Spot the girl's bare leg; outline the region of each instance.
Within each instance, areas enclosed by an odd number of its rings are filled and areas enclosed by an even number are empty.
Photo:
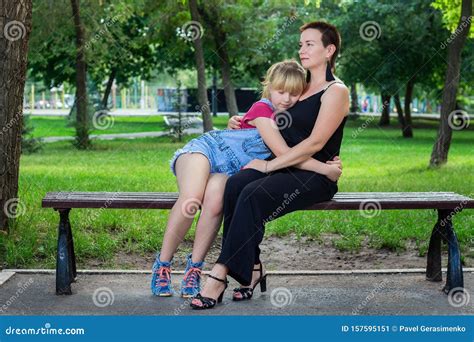
[[[196,228],[195,238],[193,248],[192,257],[192,261],[196,263],[197,262],[203,261],[213,242],[219,230],[222,221],[223,199],[225,186],[228,176],[224,174],[212,174],[209,178],[205,191],[201,213]]]
[[[179,191],[179,196],[177,201],[171,210],[168,220],[160,256],[160,260],[170,262],[178,246],[183,240],[193,221],[194,216],[201,206],[210,172],[210,167],[208,159],[203,155],[199,153],[182,154],[176,161],[175,168]]]

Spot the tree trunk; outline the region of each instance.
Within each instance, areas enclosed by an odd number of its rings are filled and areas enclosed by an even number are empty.
[[[219,20],[218,3],[211,3],[205,8],[198,8],[199,12],[211,28],[215,43],[215,47],[221,66],[221,74],[225,97],[227,110],[230,118],[231,117],[238,114],[238,108],[235,94],[235,90],[231,78],[231,67],[228,53],[226,45],[227,38],[225,33]]]
[[[74,22],[76,38],[76,108],[77,112],[76,119],[76,140],[75,144],[78,149],[85,149],[89,148],[91,144],[89,137],[87,105],[88,99],[87,99],[86,76],[86,65],[84,49],[85,45],[85,37],[84,28],[81,19],[80,13],[79,0],[71,0],[72,11]]]
[[[379,126],[388,126],[390,123],[390,103],[391,95],[381,93],[382,105],[382,112],[381,117],[379,122]]]
[[[407,125],[406,120],[404,116],[403,110],[399,96],[398,92],[397,94],[394,95],[394,100],[397,111],[398,119],[402,129],[402,134],[404,138],[412,138],[413,136],[412,129],[410,128],[412,127]]]
[[[117,69],[113,68],[109,76],[105,91],[103,97],[101,107],[104,109],[106,109],[108,104],[108,101],[113,84],[115,79],[116,74],[116,70]]]
[[[9,220],[13,219],[22,213],[24,206],[18,199],[18,189],[19,167],[21,148],[21,136],[23,120],[23,99],[27,68],[28,42],[31,30],[32,0],[25,0],[20,2],[14,1],[2,1],[0,8],[0,49],[2,57],[0,64],[0,124],[1,128],[0,133],[0,230],[8,232]]]
[[[358,99],[357,92],[356,83],[352,83],[351,85],[350,92],[351,100],[350,113],[354,115],[356,115],[359,109],[358,103]]]
[[[406,87],[405,96],[404,108],[405,114],[405,118],[407,125],[412,126],[411,107],[415,82],[415,78],[411,78],[408,82]]]
[[[195,52],[194,52],[197,70],[198,86],[198,100],[202,114],[204,133],[213,129],[212,117],[210,114],[210,108],[207,93],[206,79],[205,72],[205,65],[203,47],[201,38],[199,33],[193,41],[195,49]],[[189,0],[189,6],[191,15],[191,19],[194,21],[200,22],[200,19],[197,6],[197,0]]]
[[[222,79],[225,96],[227,109],[230,117],[235,116],[233,115],[238,115],[238,108],[236,100],[235,91],[231,78],[231,69],[227,53],[225,47],[222,47],[217,51],[221,61],[221,67]]]
[[[465,18],[471,18],[472,12],[472,0],[463,0],[462,5],[460,19],[457,29],[454,31],[458,33],[448,45],[448,57],[447,68],[442,98],[440,124],[436,141],[433,147],[430,162],[430,167],[437,167],[447,163],[448,153],[450,146],[452,135],[452,130],[449,124],[449,117],[456,107],[456,98],[459,85],[461,62],[461,53],[467,36],[470,30],[471,22]]]

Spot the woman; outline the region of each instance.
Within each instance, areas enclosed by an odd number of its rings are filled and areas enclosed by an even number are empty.
[[[225,182],[228,175],[233,175],[254,158],[264,159],[269,157],[272,151],[277,156],[289,149],[273,121],[273,117],[278,123],[278,111],[284,111],[295,104],[306,87],[306,74],[302,66],[292,59],[273,64],[265,77],[262,99],[254,104],[242,120],[244,130],[222,130],[210,131],[192,140],[176,152],[170,163],[173,173],[176,175],[179,189],[179,198],[171,210],[161,250],[157,255],[152,272],[151,289],[153,294],[162,297],[170,297],[173,293],[171,282],[171,261],[177,248],[190,228],[197,209],[202,204],[202,210],[197,226],[193,253],[187,256],[187,264],[180,291],[181,297],[194,297],[200,290],[200,281],[204,258],[221,223],[222,203]],[[296,167],[323,174],[336,181],[340,174],[339,161],[323,163],[308,157],[307,160]]]
[[[349,91],[341,82],[336,81],[332,73],[340,46],[340,36],[335,26],[322,22],[311,22],[301,27],[300,46],[299,54],[302,66],[308,71],[309,84],[297,103],[290,110],[292,124],[280,131],[291,150],[270,161],[253,160],[242,171],[227,180],[224,197],[224,229],[222,251],[202,291],[192,299],[191,307],[195,309],[206,309],[214,307],[221,300],[228,283],[225,276],[229,275],[238,281],[242,287],[234,291],[234,300],[251,299],[256,284],[261,283],[262,292],[266,288],[265,273],[259,258],[260,252],[259,245],[263,238],[265,223],[293,211],[306,208],[315,203],[330,200],[337,191],[337,184],[319,174],[292,167],[310,157],[325,162],[338,155],[342,140],[343,129],[349,110]]]

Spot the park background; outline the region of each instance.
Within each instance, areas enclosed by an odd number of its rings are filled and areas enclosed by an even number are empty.
[[[245,112],[258,97],[262,78],[270,64],[288,58],[297,58],[300,25],[308,21],[325,20],[335,24],[342,33],[342,48],[335,72],[351,90],[351,113],[345,129],[341,155],[344,171],[338,189],[345,192],[420,191],[451,191],[474,197],[474,128],[470,125],[474,104],[474,32],[469,27],[472,16],[461,16],[461,0],[377,1],[126,1],[37,0],[33,2],[31,27],[21,25],[8,33],[13,41],[29,33],[27,78],[24,87],[23,106],[22,153],[19,166],[18,195],[4,206],[3,216],[7,222],[0,237],[0,268],[54,268],[56,252],[57,213],[41,207],[41,199],[49,191],[176,191],[177,187],[168,162],[175,150],[204,130],[225,128],[229,116]],[[268,267],[308,269],[345,268],[380,268],[397,265],[423,266],[435,213],[428,210],[382,212],[376,208],[351,212],[297,212],[267,224],[267,256],[273,258]],[[71,214],[78,265],[82,268],[149,268],[162,240],[168,212],[156,210],[73,210]],[[474,255],[474,213],[465,210],[454,217],[454,225],[461,245],[464,265],[471,266]],[[193,235],[191,230],[176,260],[181,263],[190,248]],[[445,92],[454,88],[454,102],[445,99]],[[220,244],[218,239],[208,259],[211,263]],[[447,71],[458,66],[458,79]],[[442,151],[435,148],[443,138]],[[464,34],[463,44],[454,46]]]

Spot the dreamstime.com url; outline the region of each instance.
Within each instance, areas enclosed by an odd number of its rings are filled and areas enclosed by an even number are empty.
[[[46,323],[44,327],[36,328],[18,328],[10,326],[5,329],[5,334],[8,335],[85,335],[85,329],[81,328],[64,328],[66,329],[58,328],[52,328],[50,324]]]

